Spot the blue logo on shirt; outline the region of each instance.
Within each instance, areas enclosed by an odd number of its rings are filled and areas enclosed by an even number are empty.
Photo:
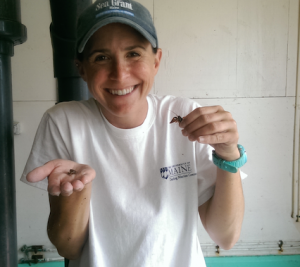
[[[167,180],[169,178],[170,181],[177,180],[184,178],[197,175],[195,174],[197,173],[192,173],[192,169],[190,163],[191,162],[185,162],[187,163],[183,163],[174,165],[168,167],[164,167],[160,169],[161,177],[162,178]]]
[[[164,179],[168,179],[168,169],[169,168],[165,167],[160,169],[161,177]]]

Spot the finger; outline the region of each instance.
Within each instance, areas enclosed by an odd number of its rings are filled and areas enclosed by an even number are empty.
[[[201,128],[209,125],[213,125],[215,123],[225,121],[232,120],[232,117],[230,113],[225,111],[220,111],[222,112],[215,113],[211,113],[202,115],[198,117],[192,122],[185,127],[182,131],[183,135],[187,136],[188,135],[193,132]]]
[[[63,196],[70,196],[73,192],[73,187],[71,183],[69,182],[64,182],[66,183],[62,183],[60,189],[62,197]]]
[[[89,167],[90,166],[82,165],[84,166],[80,171],[79,175],[78,176],[78,180],[80,180],[81,181],[83,185],[85,185],[89,183],[95,178],[96,174],[95,170]]]
[[[190,113],[186,116],[184,118],[180,124],[178,125],[182,128],[184,128],[195,120],[199,117],[206,114],[208,114],[220,112],[225,110],[220,106],[211,106],[207,107],[200,107],[195,109]]]
[[[211,145],[225,143],[230,143],[234,142],[234,140],[238,139],[238,135],[237,133],[227,132],[222,132],[224,133],[219,133],[211,135],[203,136],[199,136],[196,140],[200,143],[205,144],[209,144]]]
[[[235,121],[231,120],[233,121],[219,121],[208,124],[196,130],[191,133],[188,133],[187,135],[190,141],[195,141],[198,137],[202,136],[213,135],[219,133],[228,132],[232,132],[236,131],[236,126]]]
[[[74,189],[76,191],[81,191],[84,187],[84,185],[92,181],[94,178],[96,174],[94,170],[87,165],[79,164],[74,167],[75,173],[76,174],[69,175],[65,172],[56,173],[52,173],[49,177],[48,182],[48,190],[49,194],[58,196],[58,195],[62,194],[64,196],[68,196],[72,194]]]
[[[27,174],[26,178],[28,182],[38,182],[43,180],[50,175],[50,174],[52,170],[49,169],[44,167],[45,166],[41,166],[36,168]]]
[[[62,179],[67,175],[63,174],[50,174],[49,178],[48,179],[48,189],[47,189],[50,195],[59,196],[61,193],[61,185]]]
[[[51,187],[48,183],[48,187],[47,190],[50,195],[55,196],[59,196],[61,192],[60,187],[58,186],[53,186]]]
[[[84,189],[84,184],[79,180],[74,180],[76,181],[72,181],[71,183],[73,187],[73,190],[76,191],[82,191],[83,187]]]
[[[48,162],[44,165],[36,168],[35,169],[28,173],[26,177],[27,181],[32,182],[37,182],[41,181],[50,175],[53,170],[57,167],[61,165],[61,160],[53,160]]]

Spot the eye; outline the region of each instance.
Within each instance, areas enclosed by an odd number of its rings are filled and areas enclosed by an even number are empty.
[[[95,61],[99,61],[97,62],[102,61],[109,59],[105,56],[103,55],[99,55],[95,57]]]
[[[138,53],[133,51],[128,53],[128,57],[138,57],[141,55]]]

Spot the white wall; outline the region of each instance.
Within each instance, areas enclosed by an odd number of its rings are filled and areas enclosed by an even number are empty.
[[[262,241],[300,241],[300,224],[290,217],[291,207],[294,114],[295,96],[298,17],[298,0],[193,0],[189,1],[169,0],[144,0],[140,2],[147,6],[153,16],[163,54],[162,64],[152,92],[162,95],[169,94],[193,98],[203,105],[214,105],[219,104],[232,113],[238,124],[240,135],[240,141],[247,149],[249,161],[243,170],[250,176],[243,181],[246,204],[245,218],[241,236],[241,242]],[[15,55],[12,59],[14,114],[14,120],[21,122],[21,135],[15,136],[18,246],[40,244],[51,246],[46,234],[46,225],[49,212],[47,193],[30,187],[18,181],[28,156],[37,126],[44,111],[55,104],[56,98],[56,89],[53,75],[52,54],[49,27],[51,21],[49,1],[33,0],[22,0],[22,22],[28,29],[28,42],[15,47]],[[201,228],[201,240],[205,243],[213,242]]]

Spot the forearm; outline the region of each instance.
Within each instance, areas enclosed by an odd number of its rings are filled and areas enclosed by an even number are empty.
[[[59,197],[54,196],[50,196],[50,213],[47,230],[49,238],[56,247],[60,255],[70,259],[76,259],[80,254],[88,235],[88,226],[90,205],[91,189],[91,182],[80,192],[74,192],[69,196],[64,196],[60,195]]]
[[[224,171],[218,168],[217,173],[217,177],[215,191],[214,195],[208,204],[205,217],[205,228],[213,240],[220,246],[225,249],[230,249],[237,241],[240,234],[244,212],[244,200],[241,181],[239,172],[236,174]]]

